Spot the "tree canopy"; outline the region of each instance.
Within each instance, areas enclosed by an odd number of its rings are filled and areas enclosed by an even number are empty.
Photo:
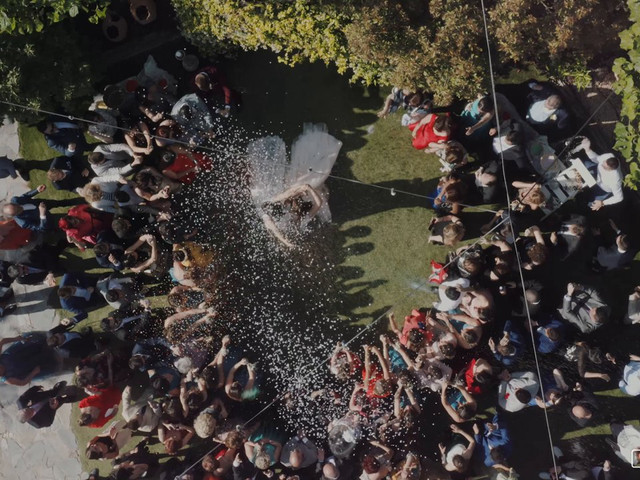
[[[621,121],[617,123],[615,128],[616,140],[615,147],[627,161],[629,165],[630,172],[626,179],[626,184],[630,187],[637,190],[640,185],[640,165],[638,159],[640,155],[640,0],[629,0],[628,3],[632,25],[620,34],[622,48],[627,51],[627,56],[619,58],[615,61],[613,70],[617,78],[614,88],[615,92],[620,95],[622,103],[621,114]]]
[[[49,27],[43,32],[20,35],[0,34],[0,49],[3,53],[0,57],[0,76],[3,80],[0,84],[0,99],[26,105],[32,108],[41,108],[51,110],[63,108],[76,112],[81,105],[91,99],[93,91],[92,83],[93,71],[88,61],[89,57],[81,48],[83,41],[72,29],[68,29],[63,23]],[[0,105],[0,114],[5,114],[23,121],[30,121],[40,116],[34,112]],[[61,81],[52,81],[54,77]]]
[[[95,23],[106,13],[106,9],[111,0],[3,0],[0,4],[0,34],[10,33],[17,34],[40,32],[47,25],[56,23],[71,17],[75,17],[82,12],[89,14],[89,20]]]
[[[470,97],[485,87],[486,55],[480,2],[465,0],[214,0],[173,0],[184,35],[208,53],[219,53],[235,47],[247,50],[268,49],[277,53],[281,61],[291,64],[305,60],[321,60],[335,65],[341,73],[349,72],[352,78],[370,84],[382,84],[424,89],[433,92],[438,100],[447,101],[453,96]],[[501,73],[508,73],[510,69],[534,66],[551,77],[575,76],[580,70],[585,71],[590,60],[617,50],[617,35],[628,21],[624,0],[486,0],[490,32]]]

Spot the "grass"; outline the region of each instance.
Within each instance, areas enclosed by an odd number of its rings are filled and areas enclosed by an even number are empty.
[[[380,121],[375,115],[387,91],[352,86],[331,70],[320,65],[303,65],[290,69],[275,62],[271,55],[247,54],[224,66],[233,85],[242,92],[244,105],[239,120],[254,137],[265,133],[282,135],[288,145],[300,133],[304,122],[324,122],[344,144],[333,173],[337,176],[428,196],[435,188],[440,173],[437,158],[412,149],[408,130],[400,125],[398,113]],[[421,287],[429,271],[430,259],[443,260],[449,249],[427,244],[428,225],[433,213],[427,206],[427,199],[397,193],[394,197],[387,191],[338,179],[329,179],[330,203],[335,225],[335,234],[332,239],[337,313],[353,324],[364,325],[393,307],[399,317],[406,315],[412,308],[430,305],[434,298]],[[513,463],[524,467],[525,478],[530,478],[530,473],[546,468],[550,462],[542,411],[532,409],[511,417],[517,453]],[[41,198],[54,200],[72,200],[76,194],[54,190],[45,178],[48,160],[55,156],[35,129],[21,125],[20,131],[22,155],[27,161],[32,185],[43,183],[49,187]],[[605,420],[593,428],[579,429],[569,423],[562,410],[549,413],[554,437],[563,447],[568,440],[583,439],[586,446],[601,455],[602,437],[609,433]],[[603,275],[595,279],[609,289],[611,294],[627,291],[640,272],[636,261],[631,269],[620,273]],[[578,262],[552,272],[549,285],[558,292],[568,280],[590,275],[585,265]],[[629,399],[616,389],[600,393],[603,402],[624,405],[618,413],[627,419],[635,417]],[[64,255],[69,269],[86,270],[92,253],[68,248]],[[492,215],[468,209],[463,216],[469,232],[474,232]],[[76,427],[77,410],[74,406],[71,423],[81,449],[96,432]],[[98,330],[98,322],[109,309],[105,307],[91,313],[86,324]],[[102,475],[108,473],[105,462],[89,462],[81,455],[84,470],[99,467]],[[623,345],[628,345],[631,337],[611,333]],[[155,306],[163,306],[163,296],[152,299]],[[86,271],[99,274],[104,271],[93,267]],[[443,432],[435,430],[433,437],[440,437]],[[53,212],[62,213],[63,207]]]

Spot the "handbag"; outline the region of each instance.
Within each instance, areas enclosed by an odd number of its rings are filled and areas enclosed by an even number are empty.
[[[433,260],[432,259],[430,263],[431,269],[431,273],[429,276],[429,283],[433,283],[439,285],[444,281],[445,281],[448,275],[447,270],[442,264],[438,263]]]

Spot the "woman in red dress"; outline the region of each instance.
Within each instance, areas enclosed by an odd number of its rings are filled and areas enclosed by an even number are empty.
[[[446,147],[446,142],[451,138],[453,127],[453,123],[451,119],[448,115],[444,115],[428,114],[418,122],[409,125],[408,127],[412,132],[413,141],[412,142],[414,148],[431,153]]]
[[[83,252],[85,248],[97,244],[97,235],[103,231],[109,229],[114,215],[107,213],[93,210],[90,205],[84,204],[71,208],[64,217],[60,219],[58,225],[61,230],[65,232],[68,242],[74,244]]]
[[[166,152],[163,156],[163,160],[168,165],[162,170],[162,174],[172,180],[177,181],[183,184],[190,184],[195,180],[196,176],[199,171],[210,171],[213,166],[210,158],[203,154],[185,149],[176,149],[177,151],[172,151]]]

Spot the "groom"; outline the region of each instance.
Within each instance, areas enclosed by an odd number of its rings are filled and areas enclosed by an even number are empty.
[[[51,390],[44,390],[42,386],[38,385],[32,387],[20,396],[17,401],[18,407],[20,409],[18,418],[21,423],[28,423],[38,429],[51,426],[53,422],[58,408],[65,403],[74,403],[86,396],[81,388],[74,386],[67,386],[67,382],[63,381],[57,383]]]

